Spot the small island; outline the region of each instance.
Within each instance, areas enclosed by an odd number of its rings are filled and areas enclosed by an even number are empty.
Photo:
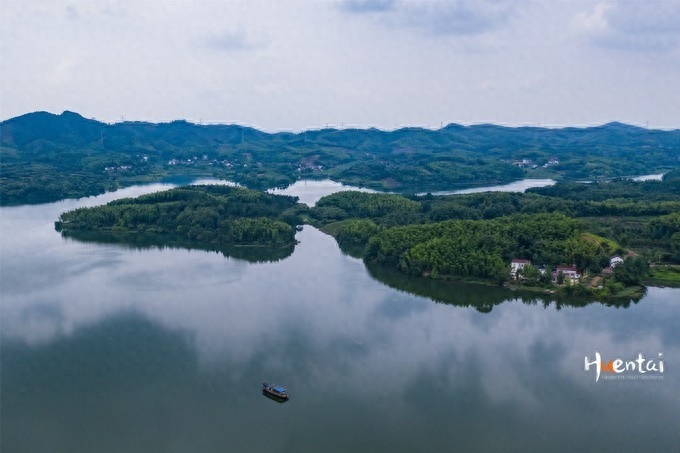
[[[101,243],[102,233],[108,236],[110,242],[125,242],[136,245],[141,236],[146,243],[186,245],[189,249],[192,242],[195,248],[217,248],[232,246],[265,246],[275,248],[289,247],[295,244],[295,226],[301,222],[300,216],[307,208],[297,202],[297,198],[224,185],[206,185],[202,186],[186,186],[133,198],[127,198],[113,201],[103,206],[76,209],[62,214],[55,224],[56,229],[66,236],[84,240],[93,239],[92,233],[98,233]]]

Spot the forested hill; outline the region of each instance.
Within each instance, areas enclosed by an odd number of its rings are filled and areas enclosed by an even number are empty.
[[[596,127],[555,129],[532,127],[513,128],[491,125],[464,126],[451,124],[438,130],[407,128],[391,131],[372,129],[325,129],[295,133],[267,133],[251,128],[233,125],[203,125],[180,121],[165,123],[127,122],[105,124],[68,111],[58,115],[38,111],[0,123],[0,161],[2,165],[0,203],[4,205],[42,202],[94,194],[142,181],[154,181],[173,174],[219,177],[232,180],[253,188],[284,186],[300,178],[324,178],[381,189],[408,191],[442,190],[507,182],[525,177],[552,177],[558,179],[597,179],[648,173],[677,168],[680,164],[680,130],[668,131],[652,130],[616,123]]]
[[[3,145],[30,152],[39,152],[41,148],[94,148],[104,135],[122,149],[143,151],[152,148],[159,151],[187,146],[212,147],[219,144],[240,145],[244,141],[270,147],[281,144],[299,146],[305,143],[320,145],[344,147],[360,151],[374,151],[385,155],[404,148],[429,149],[445,148],[473,151],[493,152],[501,155],[505,152],[538,148],[558,154],[590,145],[596,149],[583,150],[589,154],[602,154],[608,151],[632,149],[677,148],[680,142],[680,130],[669,131],[651,130],[615,122],[596,127],[576,128],[507,127],[488,124],[466,126],[451,124],[437,130],[418,128],[404,128],[393,131],[373,129],[335,129],[331,128],[295,133],[284,132],[268,133],[237,125],[199,125],[180,120],[167,123],[125,122],[110,124],[87,119],[76,113],[67,111],[59,115],[43,112],[31,113],[0,122]]]
[[[339,192],[321,198],[309,212],[313,223],[334,236],[344,251],[363,258],[368,263],[378,263],[408,274],[436,279],[478,278],[500,282],[510,279],[510,260],[527,260],[533,264],[520,280],[533,284],[549,284],[552,278],[550,270],[565,265],[573,266],[581,272],[580,286],[563,287],[567,294],[589,294],[600,298],[623,294],[624,287],[640,285],[643,280],[662,285],[678,285],[680,258],[680,170],[666,173],[662,181],[643,181],[617,180],[586,184],[559,182],[553,187],[531,189],[525,193],[492,192],[438,196],[430,194],[418,196],[350,191]],[[623,265],[613,269],[611,258],[615,256],[626,257]],[[649,262],[656,263],[650,275]]]
[[[65,235],[80,238],[79,234],[92,232],[126,234],[130,242],[137,241],[137,235],[153,238],[160,243],[165,243],[169,240],[185,240],[218,248],[231,245],[261,245],[273,247],[292,246],[295,242],[294,226],[301,222],[300,213],[307,208],[298,204],[296,197],[275,195],[242,188],[215,185],[211,186],[186,186],[133,198],[118,199],[102,206],[79,208],[63,213],[55,224],[56,229]]]

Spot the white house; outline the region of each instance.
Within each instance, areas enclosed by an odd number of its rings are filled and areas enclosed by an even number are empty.
[[[510,272],[513,279],[517,279],[517,273],[518,271],[526,266],[531,264],[531,260],[517,259],[513,259],[511,262],[511,270]]]
[[[565,278],[569,278],[571,281],[575,281],[579,279],[581,275],[575,266],[557,266],[553,274],[553,278],[556,282],[558,276],[561,271]]]
[[[610,259],[610,267],[614,268],[619,264],[623,263],[624,261],[624,259],[619,256],[615,256]]]

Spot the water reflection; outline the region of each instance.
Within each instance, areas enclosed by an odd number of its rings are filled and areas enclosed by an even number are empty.
[[[553,186],[557,181],[550,179],[524,179],[506,184],[494,186],[487,186],[456,190],[439,191],[431,192],[432,195],[445,195],[464,194],[488,192],[525,192],[528,188]],[[424,195],[425,193],[419,194]]]
[[[678,381],[670,376],[663,382],[595,383],[592,375],[582,370],[583,356],[597,349],[611,354],[636,348],[648,351],[662,347],[669,357],[680,352],[677,339],[661,345],[649,317],[643,315],[639,322],[648,325],[648,333],[615,342],[607,319],[597,307],[558,312],[520,304],[506,303],[488,316],[389,292],[337,313],[334,323],[323,322],[317,313],[299,323],[271,322],[269,335],[240,333],[256,346],[243,358],[233,350],[214,351],[205,358],[206,341],[220,342],[218,330],[205,339],[208,316],[219,316],[225,332],[237,326],[240,320],[204,312],[204,326],[178,328],[158,322],[157,315],[132,312],[115,315],[50,342],[31,347],[19,341],[2,341],[3,415],[3,449],[20,446],[39,451],[167,451],[170,445],[194,446],[195,438],[207,452],[221,449],[267,451],[343,451],[369,448],[373,451],[465,450],[470,451],[576,451],[584,446],[621,451],[672,451],[678,410]],[[262,377],[284,380],[295,393],[295,400],[279,407],[259,396]],[[385,306],[404,306],[401,316],[385,317]],[[275,448],[260,431],[270,424]],[[285,304],[299,316],[302,311]],[[337,322],[344,329],[331,328]]]
[[[638,181],[659,181],[663,180],[664,173],[661,173],[657,174],[653,174],[643,175],[631,178],[633,179],[631,180]]]
[[[189,240],[180,236],[152,234],[146,233],[142,234],[110,232],[86,231],[72,231],[66,230],[61,232],[62,237],[82,242],[98,244],[118,244],[134,250],[161,249],[176,249],[199,250],[219,253],[226,257],[244,260],[252,263],[263,262],[272,262],[282,260],[288,257],[293,253],[294,245],[283,247],[249,246],[221,245]]]
[[[558,310],[568,306],[575,307],[582,307],[594,303],[601,303],[602,305],[619,308],[627,308],[639,302],[641,298],[616,298],[603,300],[581,297],[556,296],[548,293],[539,293],[517,289],[511,290],[493,285],[470,284],[462,282],[426,279],[406,274],[393,268],[372,263],[367,263],[367,268],[371,276],[378,281],[393,288],[415,295],[426,297],[436,302],[463,307],[472,307],[483,313],[488,313],[492,311],[493,307],[509,300],[510,295],[515,300],[519,300],[526,304],[548,306],[553,305]]]
[[[272,194],[298,196],[300,202],[306,204],[311,207],[315,205],[318,200],[324,196],[341,191],[348,190],[373,193],[377,193],[378,191],[366,188],[361,188],[347,185],[326,179],[324,180],[301,180],[283,189],[271,189],[267,191]]]
[[[196,249],[146,248],[65,240],[52,227],[64,203],[38,207],[2,209],[0,341],[1,451],[418,451],[672,451],[676,446],[680,404],[680,380],[676,372],[680,349],[679,289],[650,288],[644,299],[623,309],[594,303],[580,307],[534,296],[530,303],[519,294],[499,289],[416,280],[366,267],[362,261],[343,254],[333,239],[308,226],[298,234],[299,246],[283,261],[254,263]],[[597,351],[608,357],[665,353],[668,372],[662,381],[595,382],[593,374],[583,370],[584,357]],[[283,406],[261,397],[263,379],[285,383],[295,398]]]
[[[306,204],[312,206],[322,197],[339,191],[348,190],[359,191],[373,193],[380,192],[372,189],[350,186],[330,180],[301,180],[286,188],[282,189],[272,189],[267,192],[275,194],[298,196],[301,202]],[[444,195],[474,193],[497,191],[508,192],[523,192],[528,189],[534,187],[541,187],[554,185],[555,181],[551,179],[524,179],[507,184],[495,186],[488,186],[457,190],[437,191],[431,193],[434,195]],[[425,195],[424,192],[418,195]]]

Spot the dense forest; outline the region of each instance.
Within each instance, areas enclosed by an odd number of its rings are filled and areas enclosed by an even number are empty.
[[[560,183],[552,187],[533,189],[525,193],[483,193],[443,196],[407,196],[346,191],[323,197],[309,213],[318,225],[335,236],[341,246],[363,257],[367,262],[384,264],[409,274],[434,278],[473,277],[501,282],[509,280],[509,264],[512,259],[524,259],[542,267],[529,266],[523,270],[525,280],[535,283],[549,283],[551,271],[558,265],[573,265],[590,275],[598,275],[609,266],[611,257],[617,254],[628,257],[614,269],[609,284],[601,293],[615,292],[626,286],[639,285],[649,272],[648,262],[680,264],[680,171],[667,173],[662,181],[639,182],[619,180],[588,184]]]
[[[146,245],[150,237],[159,243],[179,244],[189,241],[222,247],[228,245],[264,245],[274,247],[290,246],[295,243],[295,225],[300,223],[300,214],[306,210],[306,206],[298,204],[296,197],[275,195],[243,188],[216,185],[212,186],[187,186],[141,196],[133,199],[127,198],[113,201],[103,206],[76,209],[62,214],[54,226],[66,236],[78,237],[77,232],[106,232],[112,242],[120,242],[123,237],[133,244],[139,240],[133,235],[141,235]]]
[[[680,263],[680,170],[665,174],[663,181],[645,181],[615,180],[589,184],[562,182],[550,187],[530,189],[525,193],[491,192],[443,196],[404,196],[393,194],[372,194],[352,191],[340,192],[322,198],[310,212],[321,227],[332,222],[351,220],[338,229],[336,236],[341,243],[364,242],[381,228],[455,220],[488,220],[520,214],[560,213],[570,218],[578,218],[583,228],[599,236],[610,238],[621,246],[655,253],[656,261]]]
[[[504,183],[527,177],[548,177],[561,180],[594,180],[672,170],[678,167],[680,155],[680,131],[649,130],[617,123],[597,127],[552,129],[533,127],[510,128],[491,125],[464,126],[452,124],[437,130],[406,128],[392,131],[349,129],[325,129],[300,132],[267,133],[246,127],[233,125],[202,125],[179,121],[157,124],[140,122],[102,123],[68,111],[59,115],[38,111],[0,122],[0,205],[38,203],[96,194],[135,183],[160,180],[171,175],[214,177],[234,181],[251,188],[283,187],[301,178],[328,178],[349,184],[413,193]]]

